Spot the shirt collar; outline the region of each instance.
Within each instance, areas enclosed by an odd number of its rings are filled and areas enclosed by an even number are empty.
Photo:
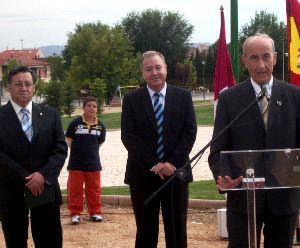
[[[148,92],[149,92],[151,99],[153,99],[153,95],[156,93],[158,93],[162,95],[164,99],[166,95],[167,83],[165,83],[163,88],[158,92],[157,92],[153,90],[147,85]]]
[[[82,114],[82,121],[88,125],[88,126],[93,125],[99,124],[98,123],[98,119],[96,115],[95,120],[93,123],[87,121],[85,118],[84,114]]]
[[[270,97],[271,97],[273,82],[273,76],[271,76],[271,78],[269,82],[265,84],[264,84],[266,88],[267,92],[267,96]],[[257,96],[259,95],[261,91],[261,87],[260,84],[256,83],[252,78],[250,78],[251,82],[252,85],[256,95]]]
[[[21,109],[25,108],[26,109],[29,111],[30,115],[32,115],[32,101],[31,101],[24,107],[22,107],[20,106],[11,99],[11,101],[10,99],[13,108],[17,114],[19,114]]]

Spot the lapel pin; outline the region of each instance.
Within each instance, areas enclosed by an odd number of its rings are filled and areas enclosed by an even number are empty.
[[[277,100],[276,103],[280,108],[282,105],[282,101],[281,100]]]
[[[40,112],[40,116],[44,115],[42,114],[44,113]]]

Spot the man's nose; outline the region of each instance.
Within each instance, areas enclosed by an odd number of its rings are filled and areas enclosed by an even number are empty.
[[[260,68],[265,67],[265,62],[263,58],[259,58],[258,61],[258,65]]]

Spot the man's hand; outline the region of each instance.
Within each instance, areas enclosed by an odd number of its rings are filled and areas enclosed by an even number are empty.
[[[175,173],[176,167],[171,164],[172,163],[166,162],[164,163],[159,163],[152,167],[150,171],[154,172],[157,176],[158,174],[162,180],[164,180],[166,176],[167,177],[171,176]]]
[[[45,180],[43,175],[42,174],[38,172],[37,172],[32,173],[32,174],[25,178],[27,182],[25,185],[31,192],[34,196],[37,196],[41,194],[44,190]]]
[[[231,177],[230,176],[226,176],[224,177],[218,176],[217,182],[217,186],[220,191],[226,191],[226,189],[232,189],[237,187],[242,181],[243,177],[241,176],[235,179],[231,179]]]

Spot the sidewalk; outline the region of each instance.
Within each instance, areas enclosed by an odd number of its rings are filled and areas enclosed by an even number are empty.
[[[127,151],[123,145],[121,141],[121,133],[119,129],[114,131],[108,131],[105,142],[100,149],[100,156],[103,169],[101,178],[102,180],[102,186],[120,186],[124,185],[124,178],[126,163],[127,155]],[[196,166],[193,171],[194,179],[195,181],[202,180],[213,179],[212,175],[208,166],[207,160],[209,149],[207,149],[203,156]],[[197,138],[191,153],[190,157],[196,154],[203,146],[207,144],[211,137],[213,129],[213,127],[198,126]],[[66,189],[67,179],[68,174],[66,169],[68,162],[68,157],[59,178],[60,184],[62,189]]]

